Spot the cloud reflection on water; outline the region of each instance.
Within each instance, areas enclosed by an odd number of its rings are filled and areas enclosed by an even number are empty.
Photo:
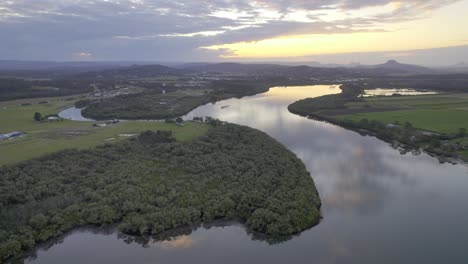
[[[266,94],[240,99],[232,99],[222,103],[231,107],[222,109],[214,105],[203,106],[193,112],[188,118],[195,116],[212,116],[227,121],[253,127],[266,132],[287,146],[301,158],[315,180],[323,201],[323,210],[340,210],[353,211],[357,213],[367,213],[378,210],[393,193],[387,186],[390,179],[404,181],[406,177],[406,173],[389,163],[387,155],[374,145],[369,145],[369,138],[362,137],[358,134],[327,123],[312,120],[291,114],[287,109],[288,105],[297,100],[341,92],[338,85],[318,85],[316,86],[292,87],[280,87],[271,88]]]
[[[159,242],[157,241],[152,244],[165,250],[181,250],[193,247],[196,243],[196,241],[194,240],[189,236],[184,235],[171,240],[168,240]]]

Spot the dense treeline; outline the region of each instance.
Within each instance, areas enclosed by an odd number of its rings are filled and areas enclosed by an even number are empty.
[[[204,104],[234,97],[241,97],[266,92],[272,84],[269,82],[257,82],[237,80],[238,81],[216,81],[212,83],[206,88],[210,89],[210,92],[197,96],[191,96],[174,93],[163,94],[153,91],[136,94],[118,96],[111,98],[104,99],[92,103],[82,112],[83,116],[99,120],[111,119],[115,118],[120,119],[157,119],[172,118],[184,115],[188,113],[195,108]]]
[[[365,83],[367,88],[409,88],[418,89],[433,90],[447,92],[468,92],[468,74],[433,74],[429,75],[419,75],[400,77],[395,77],[383,76],[379,78],[374,78],[366,79]]]
[[[357,84],[350,83],[339,86],[343,93],[337,94],[327,95],[319,97],[313,98],[308,98],[297,101],[292,104],[288,106],[289,111],[295,114],[306,116],[318,116],[320,111],[329,110],[341,109],[346,108],[345,104],[349,102],[362,100],[358,96],[362,94],[363,90],[361,86]]]
[[[28,80],[12,78],[0,78],[0,101],[12,100],[26,98],[48,97],[63,96],[84,93],[92,91],[89,81],[69,79],[51,80]]]
[[[212,82],[211,86],[214,90],[211,95],[217,100],[220,100],[233,97],[240,97],[258,94],[259,93],[267,92],[270,87],[275,85],[273,80],[223,80],[221,81],[216,81]]]
[[[134,139],[119,143],[103,145],[91,150],[68,150],[12,166],[0,167],[0,260],[20,256],[22,252],[78,226],[91,225],[101,225],[117,223],[120,231],[127,234],[144,235],[153,235],[176,227],[211,221],[215,219],[241,219],[253,230],[275,237],[293,234],[304,230],[318,223],[320,202],[313,181],[300,160],[283,146],[262,132],[249,128],[211,120],[212,126],[207,135],[190,142],[176,142],[169,132],[146,132]]]
[[[159,76],[173,76],[187,74],[191,73],[190,71],[179,69],[169,67],[161,65],[135,65],[128,67],[123,67],[111,69],[100,71],[92,71],[84,73],[77,75],[81,78],[98,79],[106,78],[119,79],[124,79],[149,78],[153,78]]]
[[[82,112],[83,116],[97,120],[114,119],[161,119],[181,116],[189,112],[199,106],[209,102],[209,97],[203,96],[189,96],[170,94],[148,93],[141,93],[139,94],[135,94],[119,96],[94,102],[88,105]],[[87,106],[81,102],[80,102],[79,106]]]
[[[453,159],[467,160],[462,156],[457,155],[457,151],[466,150],[466,146],[451,142],[452,140],[465,138],[467,133],[465,128],[460,128],[459,133],[446,133],[440,134],[423,132],[416,128],[409,122],[402,124],[395,122],[391,128],[385,123],[374,120],[362,119],[358,122],[351,120],[341,120],[323,116],[320,118],[341,126],[350,129],[366,134],[371,134],[384,141],[393,143],[398,142],[404,151],[411,150],[422,150],[438,158],[442,162],[444,162]]]

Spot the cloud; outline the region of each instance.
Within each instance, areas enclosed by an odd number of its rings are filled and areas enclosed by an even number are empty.
[[[87,52],[75,52],[77,53],[73,53],[73,56],[78,59],[81,60],[88,60],[93,59],[93,55],[91,53]]]
[[[97,59],[132,59],[168,59],[172,58],[211,59],[223,52],[204,51],[198,47],[245,41],[256,41],[281,36],[304,34],[327,34],[364,32],[384,30],[381,24],[414,19],[427,16],[431,11],[459,1],[460,0],[401,0],[397,2],[388,0],[214,0],[36,0],[8,0],[0,2],[0,35],[9,36],[0,50],[0,58],[11,56],[18,58],[30,58],[35,54],[43,54],[44,58],[37,59],[74,59],[73,51],[83,47],[93,53]]]

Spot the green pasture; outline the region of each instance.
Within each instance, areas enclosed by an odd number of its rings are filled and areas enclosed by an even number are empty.
[[[93,127],[94,122],[80,122],[64,120],[65,121],[40,122],[34,121],[33,116],[35,112],[39,112],[44,115],[57,113],[60,110],[69,106],[73,105],[74,100],[66,99],[70,97],[65,97],[61,98],[48,98],[0,102],[0,133],[6,133],[14,131],[19,131],[27,133],[26,137],[0,141],[0,165],[10,164],[48,154],[69,148],[75,148],[80,149],[89,148],[100,144],[116,142],[130,137],[131,136],[147,130],[172,130],[176,139],[182,141],[187,141],[205,134],[208,130],[208,126],[202,123],[186,122],[183,126],[179,126],[162,122],[153,122],[135,121],[123,122],[103,128]]]
[[[410,122],[414,127],[425,130],[441,133],[457,133],[461,127],[468,129],[468,95],[464,94],[442,94],[440,95],[404,96],[398,97],[384,97],[366,98],[364,102],[358,102],[348,103],[347,106],[352,109],[360,108],[364,109],[368,109],[368,112],[337,116],[337,118],[359,121],[362,119],[375,120],[387,123],[393,123],[397,121],[401,123]],[[393,108],[394,110],[377,111],[379,108]]]

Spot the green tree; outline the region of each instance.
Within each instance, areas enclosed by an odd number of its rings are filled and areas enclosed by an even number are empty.
[[[466,128],[460,128],[459,131],[458,136],[461,137],[465,137],[467,135],[467,131]]]
[[[30,223],[30,224],[34,229],[39,230],[46,226],[48,221],[47,217],[42,214],[38,214],[31,218]]]
[[[412,129],[413,127],[413,125],[409,122],[405,122],[405,128],[408,129]]]
[[[37,112],[35,112],[34,115],[34,120],[37,121],[41,121],[43,118],[41,113]]]
[[[365,128],[367,128],[369,125],[369,120],[365,118],[360,120],[360,125]]]

